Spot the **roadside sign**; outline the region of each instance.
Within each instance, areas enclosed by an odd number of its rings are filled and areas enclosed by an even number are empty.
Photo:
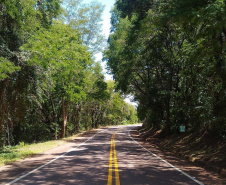
[[[180,127],[180,132],[185,132],[185,127],[186,126],[182,125]]]

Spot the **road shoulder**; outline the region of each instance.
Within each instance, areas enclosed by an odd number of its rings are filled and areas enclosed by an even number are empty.
[[[169,152],[165,151],[162,151],[158,146],[153,144],[151,141],[151,139],[149,142],[142,140],[137,129],[138,128],[131,130],[131,136],[141,145],[153,153],[157,155],[170,163],[178,168],[179,168],[191,176],[197,179],[203,183],[207,185],[218,184],[226,184],[226,179],[223,179],[219,178],[218,174],[214,172],[212,172],[190,162],[175,156]]]

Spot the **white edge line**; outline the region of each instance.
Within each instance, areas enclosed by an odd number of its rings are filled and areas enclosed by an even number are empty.
[[[170,163],[163,159],[159,156],[153,153],[144,147],[136,141],[134,140],[130,133],[131,130],[135,128],[134,126],[133,128],[131,128],[128,132],[128,134],[132,140],[145,150],[149,153],[157,158],[162,161],[169,165],[171,167],[178,171],[189,178],[194,181],[198,184],[201,185],[205,185],[191,176],[187,174],[187,173],[176,167]]]
[[[93,138],[98,134],[104,131],[105,131],[105,129],[101,131],[100,131],[88,139],[84,142],[73,148],[72,148],[63,154],[57,157],[42,165],[37,168],[36,168],[33,170],[21,176],[6,184],[4,185],[10,185],[20,180],[33,173],[46,166],[60,158],[69,153],[72,151],[73,151],[83,145],[87,142]]]

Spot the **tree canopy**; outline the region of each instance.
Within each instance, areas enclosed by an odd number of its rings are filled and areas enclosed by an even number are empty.
[[[64,1],[54,0],[10,0],[0,2],[0,147],[7,145],[15,145],[22,141],[29,143],[59,138],[72,135],[82,130],[96,128],[100,125],[121,124],[129,122],[134,123],[137,121],[136,112],[135,108],[125,103],[121,92],[115,92],[115,86],[114,82],[105,82],[100,64],[94,61],[93,56],[96,52],[100,52],[104,45],[104,36],[101,32],[101,18],[104,7],[100,2],[93,2],[89,4],[81,4],[81,1],[73,0]]]
[[[105,51],[105,60],[117,83],[117,88],[121,90],[125,93],[133,93],[135,100],[139,101],[138,112],[139,118],[145,121],[149,127],[160,128],[164,130],[167,134],[178,132],[179,125],[185,125],[189,132],[195,132],[201,130],[225,139],[226,137],[226,111],[225,107],[226,103],[225,68],[226,57],[225,50],[226,26],[225,22],[226,16],[226,6],[225,1],[218,0],[210,1],[192,1],[188,0],[168,1],[163,1],[117,0],[114,8],[112,12],[112,33],[108,39],[109,43],[108,47]]]

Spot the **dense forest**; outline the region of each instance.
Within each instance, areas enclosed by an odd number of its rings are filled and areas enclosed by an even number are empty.
[[[125,93],[130,93],[134,95],[134,99],[139,102],[138,111],[139,118],[150,128],[162,129],[165,135],[174,134],[179,132],[179,126],[183,125],[186,127],[186,131],[191,133],[200,132],[206,133],[217,137],[222,140],[226,140],[226,0],[167,0],[116,0],[111,19],[111,34],[108,40],[109,45],[107,50],[105,50],[104,57],[117,83],[117,89],[121,90]]]
[[[0,3],[0,148],[5,145],[14,145],[22,141],[28,143],[36,142],[53,139],[63,138],[69,136],[82,130],[87,130],[91,128],[96,128],[101,125],[107,125],[133,123],[137,122],[136,111],[134,107],[124,102],[124,98],[120,91],[115,92],[115,81],[110,81],[106,82],[99,63],[95,61],[94,55],[103,50],[105,40],[101,30],[101,17],[104,9],[103,5],[97,2],[93,2],[89,4],[82,4],[80,0],[65,0],[61,2],[60,0],[2,0]]]

